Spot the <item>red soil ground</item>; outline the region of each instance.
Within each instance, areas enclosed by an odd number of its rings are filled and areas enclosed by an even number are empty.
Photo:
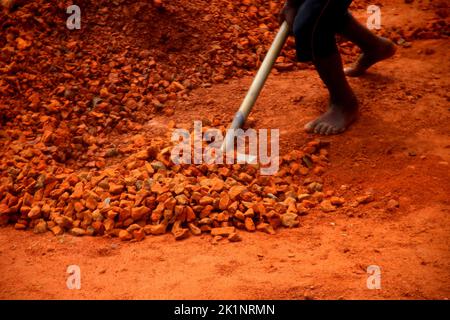
[[[328,190],[341,190],[344,197],[349,198],[367,191],[374,193],[375,201],[351,210],[326,213],[316,209],[300,219],[300,228],[279,230],[272,236],[261,233],[241,233],[243,241],[236,243],[220,242],[213,246],[210,236],[193,237],[177,243],[170,234],[146,239],[142,242],[125,243],[116,239],[93,237],[54,236],[49,233],[36,235],[29,231],[16,231],[10,226],[0,230],[0,298],[7,299],[331,299],[448,299],[450,295],[450,181],[449,80],[448,39],[413,40],[410,47],[400,47],[395,57],[376,66],[365,77],[349,80],[361,102],[361,117],[345,134],[326,138],[330,143],[330,164],[323,176],[324,184]],[[312,137],[302,130],[303,124],[324,110],[327,93],[313,69],[272,74],[252,114],[254,128],[281,128],[281,153],[294,147],[300,147]],[[185,99],[174,102],[174,115],[159,114],[143,124],[142,133],[149,135],[164,133],[167,122],[172,119],[180,126],[189,126],[198,118],[216,116],[226,123],[232,117],[251,81],[251,76],[231,79],[208,88],[197,88]],[[385,1],[383,25],[400,28],[423,26],[434,16],[421,8],[422,2],[407,5],[402,1]],[[81,290],[70,290],[66,288],[67,265],[78,264],[81,269]],[[378,265],[381,269],[381,290],[370,290],[366,288],[367,265]],[[130,134],[114,132],[109,138],[113,141],[126,141]],[[387,211],[387,202],[392,199],[399,201],[399,208]],[[364,17],[365,10],[356,10],[357,16]]]

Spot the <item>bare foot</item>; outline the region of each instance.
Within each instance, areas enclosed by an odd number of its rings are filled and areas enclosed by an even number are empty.
[[[363,52],[359,57],[357,61],[351,66],[344,69],[344,73],[348,76],[353,77],[357,77],[363,74],[370,67],[374,64],[385,59],[389,58],[395,54],[396,48],[394,43],[388,39],[380,37],[380,45],[377,50],[370,52]]]
[[[330,103],[329,110],[322,115],[316,119],[310,122],[305,125],[305,130],[310,133],[314,133],[318,134],[327,135],[338,134],[342,132],[347,129],[350,124],[355,121],[358,115],[358,106],[356,101],[353,103],[345,107],[339,106],[335,104]]]

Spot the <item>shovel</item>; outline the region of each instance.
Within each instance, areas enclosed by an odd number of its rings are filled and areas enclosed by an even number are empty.
[[[239,109],[236,113],[223,141],[221,149],[223,154],[225,154],[230,146],[234,146],[234,136],[235,138],[234,130],[241,128],[244,124],[258,97],[282,48],[289,34],[289,28],[286,21],[282,23],[282,24],[256,75]],[[251,162],[257,159],[255,155],[245,155],[237,153],[237,160]]]

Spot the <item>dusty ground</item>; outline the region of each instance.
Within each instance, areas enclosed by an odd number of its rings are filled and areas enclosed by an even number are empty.
[[[332,186],[349,185],[351,190],[373,190],[380,199],[399,196],[400,208],[393,212],[386,212],[374,203],[358,210],[356,215],[313,213],[303,218],[301,228],[281,231],[273,236],[262,234],[243,234],[243,242],[211,244],[207,236],[176,243],[171,235],[150,238],[143,242],[126,244],[111,239],[43,236],[6,228],[0,234],[1,298],[26,299],[88,298],[153,299],[264,299],[343,298],[444,299],[450,296],[449,211],[449,182],[448,81],[447,44],[442,41],[422,41],[415,43],[413,48],[401,50],[394,59],[374,68],[372,73],[363,78],[351,81],[363,103],[362,116],[352,129],[340,136],[328,138],[331,142],[331,166],[325,174],[325,180]],[[313,71],[300,71],[271,77],[254,113],[257,127],[281,126],[284,146],[300,144],[307,137],[300,125],[319,112],[325,93]],[[246,78],[212,88],[195,91],[185,112],[176,113],[185,121],[206,107],[200,102],[207,96],[215,101],[205,108],[232,114],[231,106],[237,104],[232,96],[242,95],[251,79]],[[66,267],[72,264],[80,265],[82,274],[82,289],[78,291],[66,289]],[[382,290],[366,289],[366,267],[373,264],[382,268]],[[425,58],[417,51],[431,46],[437,52]],[[292,103],[300,96],[302,102]],[[307,78],[313,80],[305,84]]]
[[[169,235],[147,238],[144,242],[126,243],[110,238],[43,235],[36,235],[29,231],[15,231],[12,226],[0,229],[0,299],[304,299],[448,299],[450,295],[450,183],[449,80],[448,41],[444,39],[415,40],[409,48],[400,47],[395,57],[375,67],[365,77],[350,80],[361,102],[362,107],[361,118],[350,130],[339,136],[326,138],[330,143],[330,165],[323,176],[326,188],[336,190],[344,188],[348,197],[370,190],[375,196],[375,201],[350,212],[323,213],[315,210],[302,218],[300,228],[278,230],[276,235],[242,232],[243,242],[211,244],[209,236],[204,235],[177,242]],[[252,116],[256,128],[281,128],[281,152],[303,145],[310,136],[303,132],[302,125],[322,111],[326,101],[326,92],[313,69],[271,75]],[[251,81],[250,76],[194,90],[186,101],[176,103],[174,116],[158,115],[144,125],[143,133],[154,134],[171,119],[180,125],[188,125],[204,114],[221,116],[226,120],[233,114]],[[392,15],[386,15],[386,25],[418,24],[421,16],[425,22],[428,17],[417,9],[403,8],[403,2],[395,7]],[[81,269],[81,290],[70,290],[66,288],[67,265],[79,265]],[[367,265],[378,265],[381,269],[381,290],[367,290]],[[400,207],[391,211],[385,210],[388,199],[398,199]],[[125,138],[117,134],[110,139]]]

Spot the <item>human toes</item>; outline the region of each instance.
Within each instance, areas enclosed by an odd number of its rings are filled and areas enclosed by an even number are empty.
[[[318,134],[322,134],[323,136],[324,132],[326,132],[328,125],[327,123],[323,122],[319,122],[316,126],[314,130],[315,133]]]
[[[308,122],[304,127],[305,131],[310,133],[314,132],[316,126],[318,122],[316,118],[315,120]]]

